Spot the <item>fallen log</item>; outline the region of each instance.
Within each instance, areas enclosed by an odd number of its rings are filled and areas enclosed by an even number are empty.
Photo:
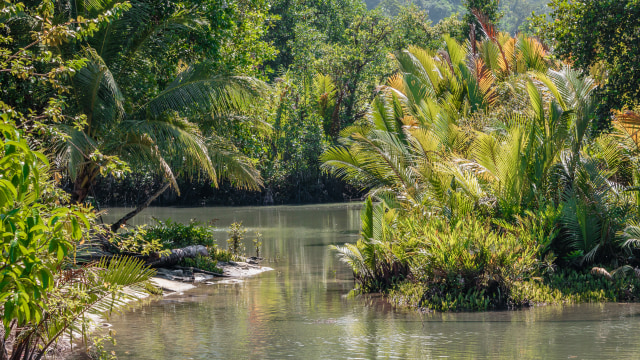
[[[184,248],[176,249],[172,249],[170,253],[166,255],[159,257],[156,255],[155,257],[147,259],[147,265],[154,268],[163,267],[170,267],[175,265],[183,259],[188,258],[195,258],[198,254],[206,257],[210,256],[206,247],[201,245],[192,245]]]

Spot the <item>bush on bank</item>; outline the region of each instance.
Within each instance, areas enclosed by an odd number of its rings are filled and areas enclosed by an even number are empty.
[[[393,303],[403,306],[440,311],[480,311],[496,309],[512,309],[545,304],[568,304],[585,302],[636,301],[640,298],[640,280],[637,268],[625,265],[611,271],[597,266],[579,267],[568,258],[558,260],[552,250],[557,232],[544,216],[537,214],[521,218],[516,226],[485,219],[469,217],[452,222],[437,217],[411,212],[400,215],[384,203],[375,204],[368,198],[362,211],[363,237],[357,243],[334,247],[344,261],[352,266],[360,292],[386,292]]]
[[[130,253],[139,253],[145,255],[155,252],[164,252],[174,249],[197,245],[201,245],[207,247],[209,254],[208,258],[200,255],[194,258],[186,258],[180,261],[179,266],[192,267],[207,271],[222,273],[222,269],[217,266],[219,262],[244,261],[244,247],[241,242],[246,229],[243,228],[241,223],[233,223],[229,232],[230,240],[227,249],[218,248],[214,235],[214,227],[212,222],[204,223],[192,219],[186,224],[173,221],[169,219],[165,220],[154,219],[156,223],[148,227],[134,228],[124,234],[117,234],[114,238],[115,244],[121,252]]]

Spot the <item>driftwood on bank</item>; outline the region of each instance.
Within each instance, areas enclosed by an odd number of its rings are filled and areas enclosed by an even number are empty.
[[[172,249],[170,253],[166,255],[159,257],[156,255],[147,259],[147,265],[155,268],[160,267],[170,267],[175,265],[183,259],[188,258],[193,258],[199,255],[205,256],[205,257],[209,256],[208,250],[205,246],[199,245],[193,245],[178,249]]]
[[[154,268],[163,267],[171,267],[175,265],[185,258],[194,258],[199,255],[207,257],[209,256],[207,248],[201,245],[193,245],[182,248],[170,250],[169,254],[160,256],[157,252],[148,255],[144,255],[137,253],[120,251],[107,237],[99,233],[95,233],[92,239],[97,247],[102,249],[99,251],[89,251],[81,256],[80,263],[88,263],[94,261],[98,261],[104,258],[110,259],[114,257],[123,255],[136,258],[144,261],[149,266]]]

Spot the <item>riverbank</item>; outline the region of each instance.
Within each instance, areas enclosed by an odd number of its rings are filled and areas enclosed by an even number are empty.
[[[138,294],[135,300],[127,301],[127,307],[115,309],[115,312],[123,312],[128,308],[136,305],[143,301],[154,301],[153,296],[160,296],[159,298],[182,296],[187,292],[195,289],[200,286],[212,285],[224,282],[239,282],[243,279],[274,270],[273,268],[259,265],[254,259],[247,262],[220,262],[217,266],[223,270],[222,274],[216,275],[201,273],[199,269],[186,270],[182,269],[161,268],[157,269],[157,274],[149,281],[160,290],[162,294]],[[86,344],[79,344],[71,345],[72,341],[68,336],[64,336],[56,347],[49,352],[50,356],[66,358],[70,356],[75,359],[92,359],[86,355]],[[112,328],[111,325],[105,317],[88,315],[91,321],[88,333],[93,333]]]
[[[249,262],[219,262],[217,266],[223,270],[221,274],[212,274],[196,268],[187,269],[183,268],[177,269],[171,269],[163,268],[157,269],[158,274],[151,280],[154,285],[163,290],[164,296],[182,293],[195,288],[197,284],[204,283],[210,283],[213,281],[236,279],[253,276],[269,271],[273,271],[273,268],[261,266],[254,260]]]
[[[595,268],[595,271],[585,272],[565,270],[552,274],[513,281],[503,288],[497,288],[465,289],[461,287],[448,286],[442,283],[434,284],[407,281],[397,284],[387,292],[390,301],[397,306],[407,307],[425,312],[512,310],[532,307],[552,305],[569,305],[585,303],[631,303],[640,301],[640,279],[634,276],[624,276],[612,277],[603,269]]]

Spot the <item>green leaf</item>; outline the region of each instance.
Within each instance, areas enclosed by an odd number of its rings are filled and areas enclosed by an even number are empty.
[[[51,276],[50,272],[46,269],[41,269],[39,272],[42,288],[47,289],[48,289],[51,284]]]
[[[78,218],[73,217],[71,218],[72,230],[72,235],[75,240],[80,240],[82,236],[82,232],[78,222],[77,219]]]

